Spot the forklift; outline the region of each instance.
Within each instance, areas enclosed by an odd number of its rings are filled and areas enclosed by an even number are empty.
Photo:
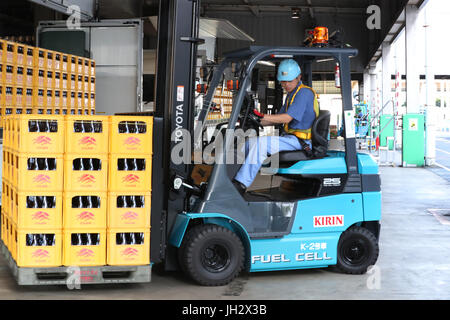
[[[160,1],[158,60],[153,136],[152,201],[151,224],[151,264],[163,263],[166,271],[181,270],[197,283],[206,286],[219,286],[228,284],[242,272],[253,272],[315,268],[334,266],[347,274],[364,274],[378,259],[381,210],[381,185],[378,166],[370,155],[357,153],[351,90],[350,59],[357,55],[357,49],[327,45],[322,39],[319,46],[291,47],[250,47],[225,54],[221,63],[214,67],[197,125],[194,124],[194,92],[196,47],[202,41],[198,37],[198,2],[186,0]],[[260,189],[241,193],[231,183],[241,164],[227,161],[227,156],[237,150],[234,133],[237,129],[260,131],[260,125],[250,112],[256,105],[251,83],[253,72],[261,61],[277,64],[286,57],[295,59],[302,68],[303,83],[312,87],[312,64],[319,59],[332,59],[339,65],[343,110],[345,151],[328,150],[328,140],[330,113],[324,108],[314,122],[312,128],[312,153],[301,151],[288,151],[269,156],[278,167],[270,167],[271,174],[282,182],[278,185],[268,184]],[[196,163],[190,151],[203,130],[215,90],[231,73],[235,85],[231,115],[224,128],[216,132],[224,136],[222,149],[217,151],[214,164]],[[181,155],[183,161],[175,161],[174,154]],[[203,177],[201,184],[195,177],[200,172]],[[192,17],[187,18],[187,12],[192,12]]]

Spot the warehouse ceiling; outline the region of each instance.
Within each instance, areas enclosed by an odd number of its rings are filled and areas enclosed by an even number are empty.
[[[360,54],[352,63],[352,71],[359,73],[368,65],[372,58],[378,54],[381,43],[393,31],[398,30],[399,22],[404,7],[408,4],[420,6],[425,0],[271,0],[201,0],[201,17],[224,19],[228,20],[255,40],[252,45],[275,45],[292,46],[301,45],[305,36],[305,30],[320,25],[328,27],[331,33],[336,30],[341,31],[343,41],[358,49]],[[64,3],[56,0],[0,0],[0,36],[26,34],[33,33],[32,28],[36,25],[38,20],[64,19],[64,14],[44,8],[46,2]],[[91,0],[69,0],[70,4],[80,2],[85,7],[87,2],[97,3],[95,10],[96,17],[102,19],[113,19],[157,16],[159,0]],[[370,5],[377,5],[381,10],[381,28],[372,30],[367,28],[367,21],[371,15],[367,10]],[[219,55],[226,51],[250,45],[244,41],[223,40],[219,39],[217,48]],[[293,10],[298,12],[298,19],[292,19]],[[40,1],[41,5],[34,4]],[[47,15],[43,10],[48,10]]]

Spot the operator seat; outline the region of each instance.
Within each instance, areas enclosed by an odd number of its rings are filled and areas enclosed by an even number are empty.
[[[320,110],[319,115],[314,121],[311,129],[312,137],[312,156],[308,157],[305,151],[301,150],[289,151],[285,151],[279,152],[279,160],[280,166],[287,165],[300,161],[315,159],[319,159],[325,157],[327,153],[328,147],[328,138],[330,117],[331,113],[327,110]]]

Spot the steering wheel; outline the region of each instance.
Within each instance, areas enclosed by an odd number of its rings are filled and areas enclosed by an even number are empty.
[[[258,128],[264,129],[262,128],[264,128],[261,124],[259,118],[255,115],[252,112],[255,107],[255,105],[254,101],[251,96],[251,93],[247,92],[247,93],[244,98],[243,104],[241,108],[241,113],[239,117],[239,119],[240,127],[245,131],[248,129],[255,129],[256,133]]]

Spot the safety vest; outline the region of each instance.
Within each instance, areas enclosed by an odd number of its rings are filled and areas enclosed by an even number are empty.
[[[300,139],[306,140],[310,140],[312,136],[311,132],[311,128],[305,129],[297,129],[289,128],[289,123],[284,124],[284,129],[287,133],[292,134],[296,136]],[[299,86],[293,95],[291,99],[287,103],[285,112],[287,112],[288,108],[293,102],[298,92],[303,88],[307,88],[311,90],[313,92],[314,96],[314,110],[316,118],[318,117],[319,113],[319,105],[316,92],[310,87],[307,86],[302,83]]]

